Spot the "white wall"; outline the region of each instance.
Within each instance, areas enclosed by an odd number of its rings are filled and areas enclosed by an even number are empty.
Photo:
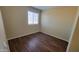
[[[1,9],[0,12],[0,52],[2,52],[9,51],[8,46],[7,40],[5,34],[4,28],[3,21],[1,13]]]
[[[31,8],[33,7],[28,7],[24,6],[26,7],[21,6],[11,7],[13,6],[9,7],[2,7],[2,10],[4,22],[7,36],[8,39],[10,39],[18,37],[23,36],[37,32],[41,31],[40,30],[40,25],[39,24],[37,25],[28,25],[28,13],[27,15],[28,10],[35,11],[33,12],[38,12],[38,13],[41,11]]]
[[[41,31],[52,36],[54,36],[58,38],[62,39],[66,41],[69,41],[69,38],[71,34],[72,29],[75,19],[77,8],[78,7],[55,7],[57,8],[53,8],[43,11],[42,13],[41,26]]]

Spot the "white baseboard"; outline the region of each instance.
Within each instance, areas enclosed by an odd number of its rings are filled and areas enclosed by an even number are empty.
[[[8,38],[8,40],[14,39],[20,37],[28,35],[35,33],[38,33],[36,32],[31,32],[33,33],[29,33],[27,34],[21,35],[14,37]],[[67,42],[70,42],[66,39],[64,39],[57,36],[48,34],[49,33],[41,32],[51,36],[58,38]]]
[[[51,35],[45,32],[41,32],[51,36],[58,38],[67,42],[70,42],[66,39],[64,39],[54,35]]]
[[[20,37],[28,35],[26,34],[22,35],[21,35],[8,38],[8,40],[14,39]]]
[[[12,37],[8,38],[8,40],[14,39],[17,38],[28,35],[35,33],[38,33],[36,32],[31,32],[33,33],[24,34]]]

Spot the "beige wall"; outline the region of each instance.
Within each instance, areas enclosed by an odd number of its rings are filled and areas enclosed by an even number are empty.
[[[3,51],[4,52],[5,51],[9,51],[7,41],[4,29],[3,21],[1,13],[1,9],[0,12],[0,52]]]
[[[69,51],[76,52],[78,51],[79,53],[79,20],[78,18],[78,22],[73,36],[69,50]]]
[[[67,50],[67,51],[71,52],[69,51],[74,52],[79,52],[79,7],[78,10],[75,21],[72,33],[70,39],[70,40]]]
[[[52,36],[54,36],[58,38],[62,39],[66,41],[69,41],[69,39],[73,25],[74,21],[76,15],[77,7],[55,7],[57,8],[52,8],[42,12],[41,26],[41,31],[48,34]]]
[[[4,22],[7,36],[8,39],[14,38],[26,35],[40,31],[40,29],[42,30],[41,31],[50,35],[55,36],[61,39],[63,39],[67,41],[69,41],[69,39],[73,25],[74,21],[77,8],[78,7],[58,7],[43,11],[42,14],[41,24],[41,28],[40,28],[40,24],[36,25],[28,25],[27,22],[28,22],[27,11],[30,10],[36,12],[40,12],[36,10],[32,10],[34,9],[29,7],[25,7],[21,6],[23,7],[17,7],[19,6],[14,7],[10,6],[12,7],[2,7],[2,10]]]
[[[17,7],[19,6],[14,7],[10,6],[12,7],[2,7],[2,10],[4,22],[7,36],[8,39],[10,39],[22,36],[26,35],[40,31],[39,24],[37,25],[28,25],[27,21],[28,23],[28,16],[27,11],[30,10],[34,11],[35,12],[40,12],[36,10],[32,10],[34,9],[30,7],[25,7],[21,6],[23,7]]]

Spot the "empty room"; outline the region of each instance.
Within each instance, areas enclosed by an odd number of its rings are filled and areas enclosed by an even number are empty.
[[[79,51],[79,35],[78,37],[79,33],[79,7],[75,6],[1,6],[0,9],[0,51],[6,52],[4,51],[10,52],[8,51],[13,52],[71,52],[69,51],[74,52]]]

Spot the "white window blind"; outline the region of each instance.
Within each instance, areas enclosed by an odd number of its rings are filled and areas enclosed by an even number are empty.
[[[28,11],[28,24],[38,24],[38,23],[39,19],[38,21],[39,17],[39,14],[31,11]]]

